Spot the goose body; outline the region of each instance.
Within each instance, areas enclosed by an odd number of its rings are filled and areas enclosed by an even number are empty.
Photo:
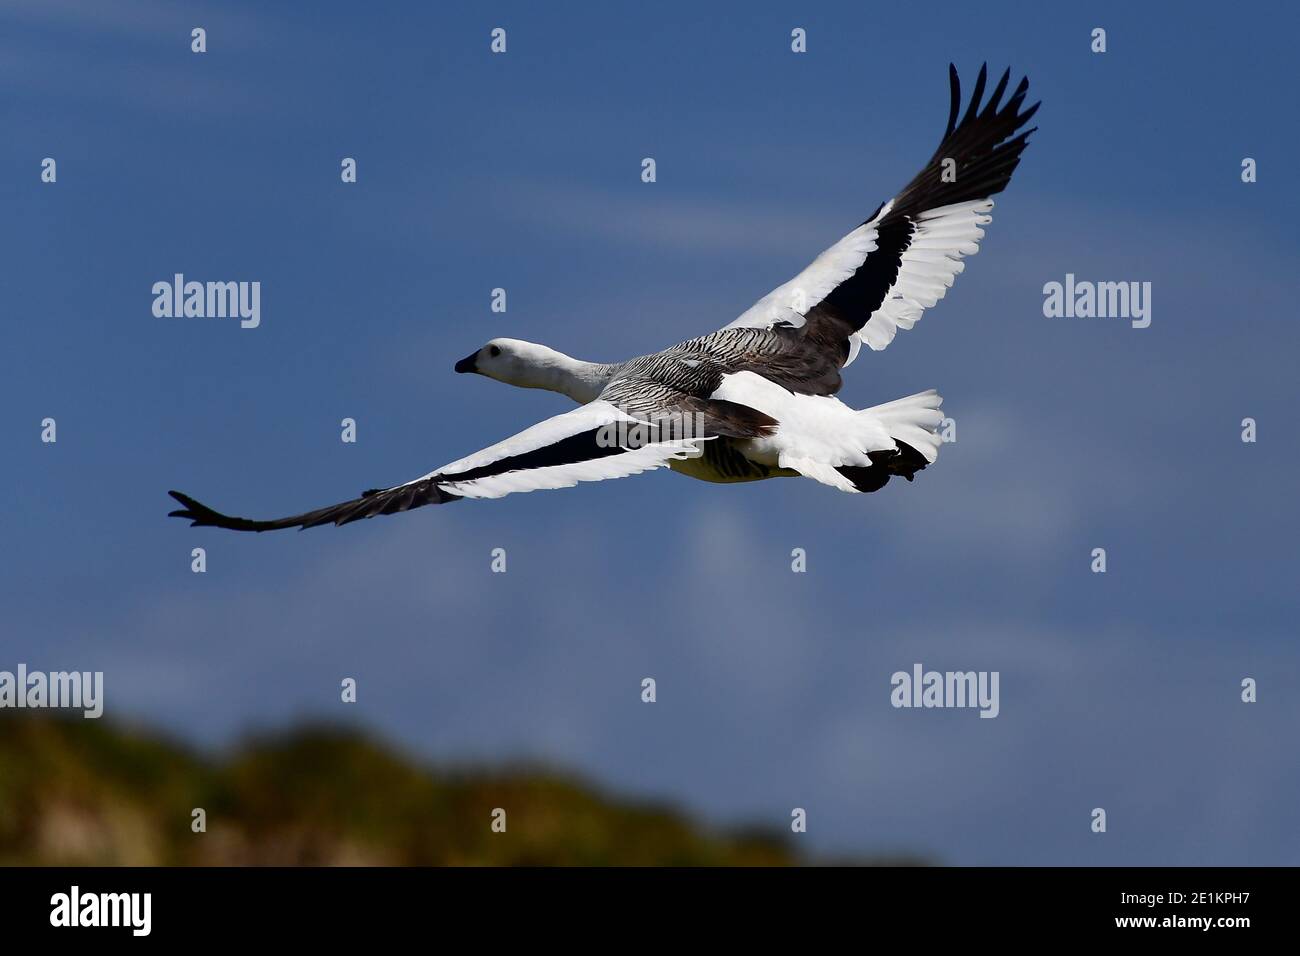
[[[546,346],[514,339],[496,338],[454,365],[457,372],[479,374],[516,386],[556,391],[580,406],[413,480],[319,509],[279,519],[255,520],[224,515],[177,491],[169,492],[183,507],[170,513],[198,525],[256,531],[335,524],[467,498],[494,498],[515,492],[565,487],[667,467],[697,479],[728,483],[801,475],[850,493],[875,491],[897,475],[908,480],[938,458],[941,397],[933,389],[859,411],[837,399],[842,370],[856,359],[863,342],[874,352],[886,348],[900,329],[910,329],[945,293],[979,245],[996,194],[1005,188],[1033,131],[1021,131],[1038,107],[1023,108],[1029,81],[1023,79],[1004,104],[1009,70],[983,103],[987,73],[981,68],[969,106],[959,122],[960,88],[956,70],[950,66],[951,106],[947,129],[933,157],[905,188],[791,280],[765,296],[724,328],[653,353],[610,364],[578,360]]]

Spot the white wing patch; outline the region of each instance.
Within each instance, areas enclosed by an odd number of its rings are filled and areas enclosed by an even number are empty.
[[[911,329],[920,318],[924,310],[934,306],[946,293],[965,266],[963,257],[976,254],[984,232],[982,227],[991,221],[992,199],[984,199],[946,206],[920,213],[914,222],[915,231],[907,250],[902,254],[899,273],[881,305],[854,338],[860,336],[872,350],[882,350],[892,341],[898,329]]]
[[[671,461],[699,454],[699,438],[651,443],[590,459],[517,469],[463,481],[437,481],[439,475],[452,476],[543,449],[569,438],[606,426],[624,423],[635,426],[640,421],[609,402],[599,400],[539,423],[511,437],[429,473],[416,481],[433,478],[438,487],[450,493],[469,498],[500,498],[510,493],[571,487],[583,481],[595,481],[628,476],[668,465]],[[610,428],[610,441],[618,441],[621,436],[616,428]]]
[[[508,472],[498,475],[462,482],[439,483],[439,487],[454,494],[469,498],[498,498],[512,493],[573,487],[580,482],[625,477],[666,466],[672,461],[698,455],[700,438],[678,441],[649,444],[617,454],[581,462]]]
[[[875,224],[892,209],[892,200],[870,221],[860,226],[818,255],[814,261],[794,278],[766,295],[724,328],[749,327],[767,328],[779,322],[786,322],[795,327],[804,325],[806,312],[818,304],[840,284],[851,276],[877,247],[877,235]]]
[[[420,481],[442,474],[458,473],[485,466],[504,458],[516,456],[545,447],[566,438],[612,423],[635,421],[631,417],[610,403],[598,400],[538,423],[513,436],[426,474],[415,480]]]
[[[899,329],[911,329],[925,311],[940,300],[966,266],[962,258],[976,253],[994,204],[992,199],[980,199],[921,212],[914,221],[915,231],[906,251],[902,253],[899,274],[880,305],[861,330],[849,336],[849,355],[843,367],[855,361],[863,341],[873,350],[883,350],[893,339]],[[876,223],[889,214],[893,206],[892,199],[869,221],[820,254],[804,271],[764,297],[726,327],[769,327],[783,321],[798,329],[806,322],[805,314],[856,272],[877,247]]]

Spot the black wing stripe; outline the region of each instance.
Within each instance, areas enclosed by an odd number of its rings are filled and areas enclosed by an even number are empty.
[[[170,495],[184,507],[168,515],[188,519],[193,527],[211,526],[233,530],[258,532],[291,528],[307,529],[327,524],[341,525],[366,518],[403,512],[427,505],[448,503],[463,497],[440,487],[453,482],[467,482],[510,472],[574,464],[623,453],[625,449],[615,440],[619,435],[597,428],[564,438],[552,444],[519,455],[509,456],[479,467],[456,473],[442,473],[388,489],[371,489],[355,499],[301,514],[272,520],[258,520],[225,515],[180,492],[170,491]]]
[[[914,227],[910,219],[889,215],[877,227],[876,248],[852,276],[831,291],[817,308],[822,309],[828,316],[843,322],[847,329],[846,335],[861,328],[880,305],[896,279],[901,268],[902,256],[909,246],[914,232]]]
[[[618,436],[618,432],[601,427],[567,437],[553,443],[522,454],[503,458],[489,464],[457,473],[446,473],[436,476],[439,483],[466,482],[514,471],[527,470],[578,463],[622,453],[625,449],[612,439]]]
[[[960,84],[955,66],[950,64],[950,113],[944,137],[926,167],[899,193],[888,213],[876,225],[876,248],[849,278],[834,289],[809,314],[812,326],[827,322],[844,335],[860,330],[884,302],[902,267],[902,259],[915,234],[914,218],[929,210],[990,197],[1005,189],[1034,129],[1017,133],[1037,111],[1039,103],[1020,113],[1028,87],[1028,79],[1023,79],[1005,105],[999,106],[1009,81],[1010,69],[1004,73],[981,111],[981,102],[987,81],[987,64],[981,68],[965,114],[957,121],[961,105]],[[955,182],[944,182],[944,159],[956,162]]]

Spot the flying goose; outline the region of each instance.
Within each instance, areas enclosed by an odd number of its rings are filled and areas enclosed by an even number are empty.
[[[666,466],[702,481],[732,482],[801,475],[849,492],[875,492],[896,475],[908,480],[938,458],[941,397],[933,389],[860,411],[833,397],[841,385],[840,370],[854,361],[862,344],[879,351],[941,299],[981,240],[996,195],[1006,187],[1035,128],[1021,132],[1040,104],[1022,110],[1029,82],[1023,78],[1004,105],[1009,69],[982,106],[988,70],[982,66],[964,116],[957,70],[950,64],[951,105],[946,131],[932,158],[904,189],[795,276],[719,331],[619,363],[580,361],[540,344],[498,337],[455,364],[455,372],[480,374],[511,385],[562,392],[581,406],[404,484],[366,491],[359,498],[293,516],[265,521],[224,515],[177,491],[168,493],[184,507],[169,514],[199,525],[254,532],[337,524],[468,498],[486,498],[627,476]]]

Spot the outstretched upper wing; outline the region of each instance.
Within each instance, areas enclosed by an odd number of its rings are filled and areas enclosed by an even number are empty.
[[[244,531],[267,531],[294,527],[307,528],[330,523],[341,525],[357,520],[465,498],[496,498],[515,492],[570,487],[580,482],[628,476],[667,465],[670,461],[696,454],[701,437],[658,439],[658,430],[639,427],[640,421],[608,401],[598,400],[528,428],[514,436],[402,485],[364,492],[359,498],[289,517],[264,521],[224,515],[174,490],[168,493],[185,507],[169,515],[192,520],[192,526],[211,526]]]
[[[899,328],[912,328],[924,309],[936,304],[964,266],[962,257],[976,253],[993,204],[990,197],[1004,190],[1034,129],[1018,132],[1038,110],[1038,103],[1022,111],[1029,80],[1023,79],[1004,105],[1000,105],[1011,73],[1007,70],[981,109],[987,77],[986,66],[981,68],[969,106],[958,123],[961,98],[957,70],[950,64],[951,107],[946,132],[930,161],[896,197],[883,205],[867,221],[818,256],[802,273],[764,297],[727,327],[799,328],[822,348],[833,342],[846,366],[856,357],[862,339],[874,350],[885,349]]]

